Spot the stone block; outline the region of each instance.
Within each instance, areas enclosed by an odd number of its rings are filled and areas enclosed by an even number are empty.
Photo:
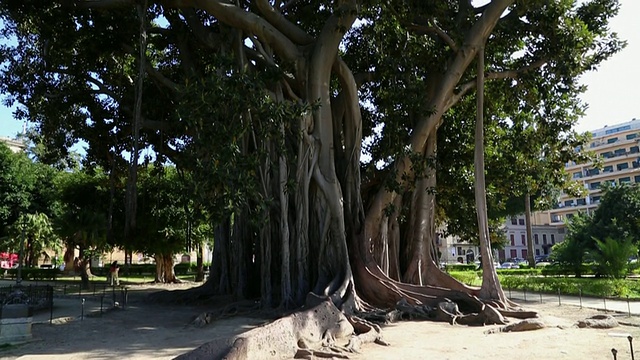
[[[33,313],[33,309],[29,305],[23,304],[8,304],[6,305],[0,306],[0,319],[32,317]]]
[[[5,305],[0,308],[0,345],[5,344],[21,343],[30,340],[32,337],[32,314],[33,310],[26,304],[11,304],[9,305]]]

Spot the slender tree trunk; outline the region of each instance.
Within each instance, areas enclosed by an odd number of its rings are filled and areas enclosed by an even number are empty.
[[[204,244],[201,242],[196,245],[197,247],[197,251],[196,272],[195,281],[200,282],[204,281]]]
[[[482,44],[478,51],[477,84],[477,114],[475,134],[475,154],[474,158],[475,170],[475,178],[476,182],[475,189],[476,208],[480,240],[480,250],[482,259],[483,275],[483,282],[480,292],[480,296],[485,299],[496,299],[506,304],[506,297],[502,289],[494,267],[493,255],[489,233],[487,214],[486,193],[484,159],[483,109],[484,93],[484,47]]]
[[[529,191],[525,196],[525,220],[527,243],[527,259],[530,266],[535,267],[535,261],[534,246],[532,236],[531,212],[531,208],[530,204],[531,200]]]

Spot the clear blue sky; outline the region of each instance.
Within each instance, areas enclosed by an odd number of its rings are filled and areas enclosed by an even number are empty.
[[[588,73],[581,78],[582,83],[588,86],[588,90],[582,97],[583,101],[589,105],[586,115],[579,122],[575,130],[582,131],[593,130],[604,126],[629,121],[633,118],[640,118],[640,99],[635,85],[640,83],[640,33],[640,23],[637,18],[640,13],[640,0],[621,0],[621,10],[618,16],[612,20],[611,28],[619,34],[620,38],[628,41],[628,46],[622,52],[615,55],[600,67],[598,71]],[[22,131],[22,124],[12,118],[12,110],[0,105],[0,136],[7,136],[12,137]]]

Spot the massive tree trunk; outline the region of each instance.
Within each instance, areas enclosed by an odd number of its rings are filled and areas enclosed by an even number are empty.
[[[173,283],[179,282],[179,280],[176,276],[174,270],[174,261],[173,254],[169,254],[157,253],[155,256],[156,267],[156,271],[155,282],[168,284]]]

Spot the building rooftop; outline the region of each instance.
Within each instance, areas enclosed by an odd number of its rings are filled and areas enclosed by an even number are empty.
[[[8,137],[0,136],[0,142],[4,142],[13,152],[17,152],[24,151],[27,147],[25,142],[21,140],[17,139],[12,139]]]
[[[632,120],[624,123],[617,124],[610,126],[606,125],[602,128],[597,129],[590,132],[593,138],[596,138],[606,136],[620,132],[631,130],[640,130],[640,119],[634,118]]]

